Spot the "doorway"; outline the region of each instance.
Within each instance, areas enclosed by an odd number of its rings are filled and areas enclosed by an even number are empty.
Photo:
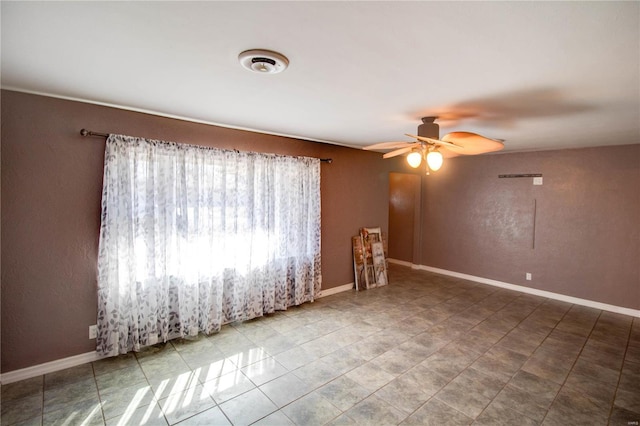
[[[389,217],[388,254],[389,258],[413,264],[419,263],[420,251],[420,211],[421,189],[421,176],[416,174],[396,173],[389,173]]]

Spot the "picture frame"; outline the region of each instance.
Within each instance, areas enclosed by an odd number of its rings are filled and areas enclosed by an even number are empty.
[[[352,237],[352,244],[354,264],[355,286],[357,291],[363,287],[367,289],[388,284],[386,249],[385,239],[380,227],[375,227],[369,228],[365,227],[360,229],[359,235]]]

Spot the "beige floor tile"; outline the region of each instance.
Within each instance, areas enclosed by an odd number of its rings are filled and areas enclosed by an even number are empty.
[[[297,400],[283,408],[282,412],[297,425],[303,425],[324,424],[337,417],[343,413],[337,408],[321,395],[317,392],[313,392]]]
[[[47,374],[44,377],[44,389],[46,390],[64,386],[71,383],[94,378],[93,368],[91,363],[89,363]]]
[[[44,386],[44,376],[38,376],[32,378],[8,384],[2,385],[1,392],[1,397],[2,401],[7,401],[24,398],[31,396],[42,395]]]
[[[204,388],[218,404],[220,404],[241,394],[255,388],[256,386],[252,381],[239,370],[222,375],[203,384]]]
[[[231,426],[231,424],[219,407],[213,407],[186,419],[177,424],[181,426]]]
[[[113,389],[109,392],[100,392],[100,400],[102,404],[103,414],[106,420],[120,416],[127,412],[131,412],[141,407],[147,406],[157,400],[150,386],[146,382],[124,388]]]
[[[167,421],[159,405],[154,401],[153,403],[148,405],[130,409],[118,416],[106,420],[106,426],[164,426],[168,425]]]
[[[401,424],[406,425],[443,426],[448,425],[467,425],[471,424],[473,420],[444,403],[436,399],[432,399],[417,410]]]
[[[31,396],[12,400],[3,400],[1,406],[1,412],[0,423],[7,425],[14,424],[18,422],[33,418],[37,416],[42,416],[43,410],[43,400],[42,395],[36,394]]]
[[[43,424],[48,425],[104,425],[104,421],[100,402],[97,397],[88,399],[78,402],[65,404],[60,409],[53,411],[45,412],[43,416]]]
[[[300,379],[292,373],[288,373],[261,386],[260,390],[275,403],[278,407],[282,407],[288,404],[313,390],[313,387]]]
[[[220,404],[220,408],[233,425],[247,425],[267,416],[272,413],[278,410],[278,407],[266,396],[258,389],[256,388]]]
[[[44,413],[58,410],[66,407],[66,406],[88,400],[98,400],[98,392],[96,382],[93,378],[89,378],[52,388],[44,390]]]
[[[377,365],[369,362],[353,370],[346,374],[347,377],[361,385],[362,387],[371,392],[378,390],[397,377],[397,376],[389,373],[383,370]]]
[[[371,392],[361,386],[356,382],[345,376],[341,376],[318,389],[317,392],[339,409],[345,411],[349,409],[359,402],[363,400],[371,394]]]
[[[174,424],[212,408],[216,405],[209,393],[201,384],[195,387],[187,389],[181,392],[172,394],[166,398],[159,400],[159,404],[165,417],[170,424]]]

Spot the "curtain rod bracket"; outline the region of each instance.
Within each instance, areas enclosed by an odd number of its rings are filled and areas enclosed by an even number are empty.
[[[80,130],[80,134],[83,136],[89,136],[102,137],[107,138],[109,135],[105,133],[93,132],[83,128],[83,129]]]

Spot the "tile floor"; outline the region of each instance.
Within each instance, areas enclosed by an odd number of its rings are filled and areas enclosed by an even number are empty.
[[[444,425],[448,424],[521,425],[637,425],[640,420],[640,318],[634,318],[392,265],[389,286],[371,290],[339,294],[263,318],[223,327],[221,333],[191,341],[173,341],[139,353],[107,359],[3,386],[1,425],[167,425],[238,425],[401,424]]]

